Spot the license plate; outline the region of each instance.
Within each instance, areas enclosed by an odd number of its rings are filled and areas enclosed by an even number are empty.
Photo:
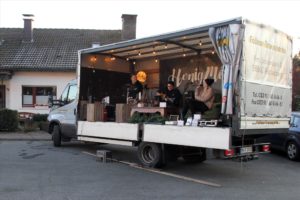
[[[240,153],[243,154],[252,153],[253,151],[252,147],[243,147],[240,149]]]

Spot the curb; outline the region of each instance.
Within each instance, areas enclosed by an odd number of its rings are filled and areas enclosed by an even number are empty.
[[[51,138],[47,139],[46,138],[42,139],[32,138],[0,138],[0,141],[51,141]]]
[[[0,133],[0,141],[34,141],[51,141],[51,135],[47,133]]]

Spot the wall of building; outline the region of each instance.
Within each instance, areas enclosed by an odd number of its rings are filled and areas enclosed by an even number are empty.
[[[76,72],[15,72],[10,80],[3,82],[6,86],[6,108],[12,109],[14,110],[18,110],[18,112],[44,113],[49,113],[49,109],[47,106],[25,107],[22,106],[22,86],[56,86],[56,93],[59,98],[66,85],[69,81],[76,78]]]

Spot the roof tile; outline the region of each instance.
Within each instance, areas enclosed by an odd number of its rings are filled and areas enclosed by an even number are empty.
[[[102,30],[80,29],[34,29],[33,34],[34,42],[28,43],[22,42],[23,34],[23,28],[0,28],[0,40],[4,40],[0,46],[0,69],[20,71],[73,71],[76,69],[78,56],[77,55],[78,50],[91,47],[93,42],[98,42],[102,45],[117,42],[121,40],[121,30]]]

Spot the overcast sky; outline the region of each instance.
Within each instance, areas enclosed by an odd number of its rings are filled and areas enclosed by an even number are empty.
[[[121,29],[121,14],[137,14],[137,38],[179,30],[225,20],[242,16],[254,21],[270,25],[294,37],[294,53],[300,52],[300,24],[299,19],[300,1],[294,0],[260,0],[244,1],[246,0],[222,1],[213,0],[207,1],[202,0],[186,1],[175,1],[167,0],[161,1],[157,0],[153,1],[125,1],[127,0],[120,1],[112,0],[108,1],[100,0],[78,0],[74,1],[68,0],[54,0],[50,1],[44,0],[0,0],[0,27],[23,27],[22,14],[35,14],[34,28],[68,28],[91,29]]]

